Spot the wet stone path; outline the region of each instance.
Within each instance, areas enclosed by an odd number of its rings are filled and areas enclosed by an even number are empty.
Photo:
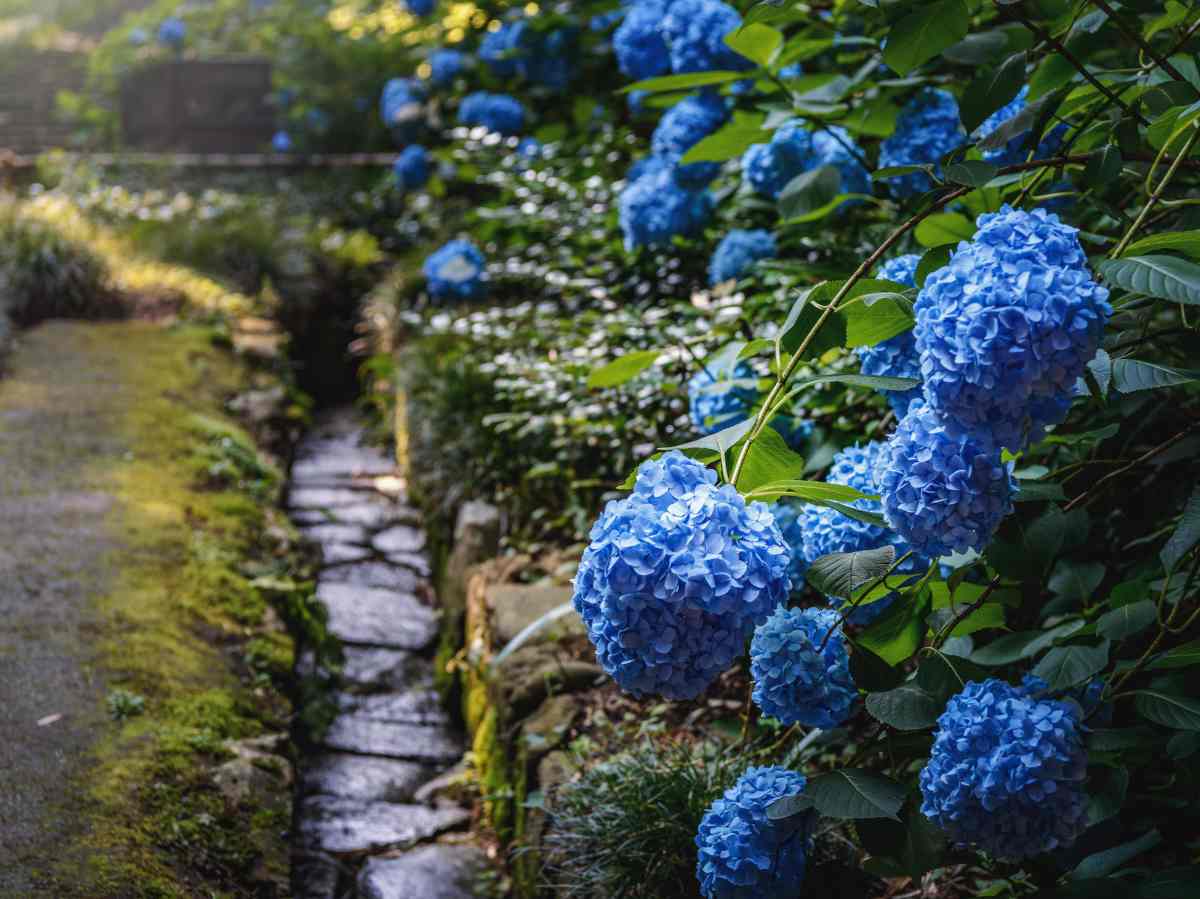
[[[300,767],[295,810],[293,876],[294,894],[302,899],[464,899],[473,895],[472,884],[484,862],[479,849],[462,841],[469,811],[437,796],[438,778],[462,759],[464,744],[434,690],[432,653],[439,625],[419,514],[408,504],[394,464],[382,451],[362,445],[362,430],[353,412],[340,410],[324,417],[301,445],[292,472],[288,511],[301,531],[321,548],[322,562],[316,595],[328,610],[330,631],[343,643],[344,662],[334,699],[339,713]]]

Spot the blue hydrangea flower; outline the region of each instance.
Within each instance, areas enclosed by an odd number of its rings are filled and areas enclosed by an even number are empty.
[[[1028,85],[1023,85],[1017,95],[1010,101],[990,116],[973,132],[972,137],[977,140],[986,137],[1000,126],[1023,111],[1027,103]],[[1028,130],[1013,137],[1003,146],[995,149],[982,151],[983,158],[990,163],[1000,166],[1015,164],[1024,161],[1026,157],[1024,145],[1028,135]],[[1066,125],[1061,124],[1044,134],[1035,154],[1038,159],[1053,156],[1061,145],[1067,129]]]
[[[620,71],[633,81],[639,81],[670,72],[671,60],[659,26],[673,0],[637,0],[627,11],[622,22],[613,34],[613,47]]]
[[[635,160],[631,165],[625,176],[625,181],[630,184],[639,179],[649,175],[655,175],[665,172],[670,173],[672,167],[660,157],[651,155]]]
[[[517,74],[518,68],[517,48],[516,41],[522,32],[517,28],[518,23],[502,23],[498,29],[486,33],[481,40],[478,55],[498,78],[506,78]]]
[[[491,131],[506,135],[515,135],[523,129],[525,122],[525,108],[519,101],[507,94],[496,94],[483,91],[479,91],[466,96],[461,103],[458,112],[458,120],[460,124],[481,125]]]
[[[781,606],[755,632],[750,648],[751,674],[754,682],[753,699],[765,715],[776,718],[786,725],[797,723],[812,727],[829,728],[837,727],[849,718],[858,696],[849,668],[849,656],[840,626],[838,611],[817,608],[790,609]]]
[[[588,24],[591,31],[599,33],[605,32],[624,18],[626,10],[622,8],[605,13],[592,16]]]
[[[640,466],[632,494],[608,504],[593,528],[575,579],[573,603],[586,625],[601,664],[624,690],[639,696],[653,693],[675,700],[692,699],[701,693],[742,653],[750,633],[788,596],[788,550],[768,507],[761,503],[747,504],[732,485],[716,485],[716,473],[675,451]]]
[[[965,143],[966,137],[961,126],[957,102],[951,94],[943,90],[926,88],[919,92],[903,109],[898,119],[895,132],[881,144],[879,163],[881,168],[910,165],[937,164],[943,156]],[[887,181],[894,195],[903,198],[929,191],[934,184],[924,172],[913,172]]]
[[[709,268],[709,282],[713,285],[735,278],[739,278],[757,261],[774,258],[777,252],[775,237],[771,232],[764,229],[733,229],[719,243],[711,258]]]
[[[721,127],[729,117],[725,102],[716,92],[704,91],[686,97],[665,112],[654,131],[651,144],[653,154],[676,167],[675,179],[686,188],[698,189],[707,186],[720,172],[720,164],[716,162],[701,162],[678,166],[679,160],[692,146]]]
[[[778,73],[779,77],[784,80],[789,80],[798,78],[803,76],[804,70],[801,63],[795,62],[781,68]]]
[[[518,144],[516,150],[517,154],[528,159],[535,159],[541,156],[543,151],[543,146],[539,141],[531,137],[524,137]]]
[[[627,249],[631,251],[639,246],[659,246],[669,243],[674,236],[692,236],[702,230],[712,212],[713,200],[709,192],[689,190],[677,183],[670,168],[659,165],[649,165],[640,176],[626,185],[618,200],[619,218]]]
[[[285,130],[279,130],[272,136],[272,147],[274,152],[282,154],[291,152],[293,148],[293,141],[290,134]]]
[[[706,811],[695,839],[698,850],[697,876],[704,899],[794,899],[802,885],[816,816],[810,813],[777,821],[768,818],[767,808],[778,799],[802,794],[806,785],[804,775],[779,767],[749,767],[735,784]]]
[[[323,133],[327,131],[332,123],[329,114],[321,108],[313,108],[308,110],[305,116],[305,121],[308,128],[312,131],[318,133]]]
[[[408,11],[413,15],[421,17],[427,16],[432,13],[436,6],[436,0],[405,0],[405,4]]]
[[[724,42],[724,37],[741,26],[742,20],[737,10],[720,0],[672,0],[661,21],[660,31],[668,51],[672,71],[677,74],[716,70],[740,70],[752,67],[752,62],[734,51]]]
[[[431,174],[431,159],[426,149],[420,145],[414,144],[408,146],[396,159],[393,170],[398,185],[404,190],[416,190],[426,185]]]
[[[788,446],[794,449],[800,449],[814,431],[814,423],[810,420],[794,414],[780,413],[771,421],[771,425],[784,439]]]
[[[459,239],[449,241],[426,259],[423,265],[423,272],[427,280],[427,288],[431,297],[439,301],[461,301],[481,299],[487,294],[488,280],[484,255],[469,241]]]
[[[919,354],[916,349],[915,337],[911,329],[875,345],[856,347],[863,375],[920,379],[921,375]],[[921,256],[915,254],[907,254],[889,260],[880,267],[876,277],[914,288],[916,269]],[[906,391],[883,391],[891,407],[899,419],[905,415],[912,401],[923,396],[919,386]]]
[[[814,134],[797,122],[788,122],[775,131],[769,143],[752,145],[743,155],[743,169],[745,176],[757,193],[772,200],[777,199],[788,183],[798,175],[824,165],[830,165],[837,168],[842,178],[841,192],[870,193],[869,175],[853,155],[840,143],[839,139],[853,148],[854,142],[847,132],[835,126],[829,129],[837,133],[837,138],[823,131]]]
[[[545,32],[537,32],[524,21],[514,26],[513,41],[521,50],[517,58],[517,68],[520,75],[528,81],[556,92],[561,92],[567,88],[575,73],[576,44],[577,36],[575,30],[560,28]]]
[[[449,49],[439,49],[430,55],[429,62],[431,69],[430,81],[435,85],[441,87],[450,85],[457,76],[463,71],[466,61],[465,55],[460,51]]]
[[[1003,207],[998,213],[980,215],[974,240],[960,243],[949,264],[929,275],[914,306],[917,320],[914,331],[927,401],[951,429],[983,435],[1014,451],[1039,438],[1044,427],[1063,420],[1075,385],[1097,350],[1111,310],[1107,289],[1093,281],[1075,229],[1060,222],[1057,216],[1042,209],[1026,211]]]
[[[140,27],[135,27],[129,32],[128,39],[131,45],[137,47],[143,46],[149,42],[149,36],[146,30]]]
[[[175,49],[180,49],[184,44],[187,34],[187,27],[185,22],[177,16],[167,17],[160,25],[157,34],[158,41],[165,46]]]
[[[719,375],[715,379],[708,368],[702,368],[688,381],[689,412],[694,425],[701,434],[713,434],[746,418],[757,399],[754,372],[744,363],[737,365],[728,377]]]
[[[919,778],[923,801],[920,811],[959,843],[973,845],[1001,858],[1022,859],[1072,844],[1086,827],[1086,795],[1083,789],[1087,760],[1078,705],[1037,697],[997,679],[970,683],[950,701],[939,719],[930,759]]]
[[[802,530],[800,520],[804,506],[800,502],[784,498],[779,500],[771,506],[772,513],[783,537],[790,551],[790,559],[787,571],[793,593],[803,588],[807,564],[803,552]]]
[[[1001,462],[1000,449],[990,441],[964,434],[952,435],[943,422],[923,400],[914,401],[878,459],[875,474],[886,521],[919,553],[932,558],[972,549],[983,551],[1003,518],[1012,511],[1016,485],[1009,466]]]
[[[421,119],[424,94],[421,85],[415,78],[394,78],[386,82],[381,95],[380,104],[380,113],[384,125],[390,128],[411,126]]]

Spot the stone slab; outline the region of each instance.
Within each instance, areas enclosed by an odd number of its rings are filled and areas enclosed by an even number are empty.
[[[424,549],[426,541],[425,533],[418,528],[405,525],[398,525],[387,528],[375,535],[371,544],[383,555],[418,553]]]
[[[305,524],[300,527],[300,531],[308,540],[318,543],[342,543],[366,546],[371,542],[366,530],[361,525],[329,523]]]
[[[460,739],[445,727],[376,720],[358,715],[339,715],[326,731],[321,740],[322,745],[332,750],[418,762],[453,763],[461,757],[464,748]]]
[[[497,647],[503,647],[530,624],[562,605],[571,602],[573,587],[562,585],[495,584],[487,587],[486,600],[491,613],[494,638]],[[540,635],[540,639],[553,639],[565,635],[585,634],[586,630],[578,614],[573,611],[546,625]]]
[[[432,674],[426,688],[411,688],[402,692],[370,695],[340,694],[335,700],[339,711],[367,719],[415,724],[438,725],[449,726],[450,714],[443,708],[440,697],[432,685]]]
[[[362,587],[347,583],[331,583],[323,577],[317,589],[316,597],[329,611],[329,631],[345,643],[372,645],[399,649],[420,650],[430,645],[437,636],[438,620],[436,613],[411,595],[390,590]]]
[[[288,508],[298,510],[329,509],[360,504],[370,495],[349,487],[319,487],[297,486],[289,491],[287,503]]]
[[[373,858],[368,860],[358,877],[359,899],[462,899],[471,899],[476,895],[472,884],[487,864],[486,856],[475,846],[451,844],[436,844],[417,848],[393,858]]]
[[[384,562],[363,562],[355,564],[331,567],[322,573],[321,578],[322,583],[335,583],[384,589],[412,595],[426,584],[425,580],[408,568],[397,566]]]
[[[443,832],[465,825],[471,816],[467,810],[457,807],[431,808],[419,805],[384,802],[368,802],[317,795],[302,800],[298,807],[299,839],[304,847],[338,855],[361,855],[408,847],[432,838]]]
[[[407,689],[412,685],[421,683],[429,663],[411,652],[394,649],[348,645],[343,649],[344,661],[341,673],[341,681],[349,687],[369,691],[394,691]]]
[[[370,802],[377,801],[400,803],[412,802],[417,790],[437,775],[438,767],[425,763],[337,752],[319,754],[305,765],[301,773],[300,786],[303,795],[323,795]]]

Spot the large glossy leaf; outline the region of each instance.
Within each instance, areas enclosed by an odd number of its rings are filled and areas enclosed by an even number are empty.
[[[895,818],[903,806],[906,793],[904,787],[887,777],[862,769],[841,769],[810,779],[804,793],[810,797],[817,811],[827,817],[848,819]]]
[[[944,177],[946,181],[970,187],[982,188],[998,175],[998,167],[990,163],[979,160],[965,160],[960,162],[948,164],[944,171]]]
[[[708,71],[662,76],[644,80],[621,88],[619,93],[630,93],[635,91],[660,92],[689,90],[697,87],[710,86],[745,79],[746,71]]]
[[[591,388],[600,388],[617,386],[628,381],[652,365],[663,352],[660,350],[648,350],[627,353],[615,360],[591,372],[587,380],[587,386]]]
[[[841,174],[834,166],[824,165],[796,176],[784,187],[779,196],[778,201],[780,216],[784,219],[789,219],[806,214],[825,207],[838,196],[841,186]]]
[[[1105,667],[1109,657],[1109,641],[1102,641],[1099,645],[1075,644],[1055,647],[1048,652],[1033,670],[1033,674],[1045,680],[1052,690],[1065,690],[1083,683]]]
[[[1097,633],[1110,640],[1122,640],[1141,632],[1157,621],[1156,603],[1147,599],[1123,605],[1104,614],[1097,621]]]
[[[790,448],[782,436],[774,428],[765,427],[750,445],[736,486],[740,492],[745,493],[768,483],[797,478],[804,470],[804,459]]]
[[[1158,670],[1184,668],[1200,665],[1200,638],[1181,645],[1170,650],[1155,659],[1149,664],[1148,668]]]
[[[1160,559],[1168,573],[1174,570],[1179,561],[1200,541],[1200,487],[1195,487],[1185,504],[1179,523],[1160,553]]]
[[[1098,264],[1098,272],[1108,283],[1133,293],[1160,298],[1191,305],[1200,305],[1200,265],[1171,256],[1159,255],[1145,255],[1106,260]]]
[[[934,726],[943,704],[935,697],[914,683],[906,683],[892,690],[868,694],[865,701],[866,709],[876,720],[900,730],[921,730]]]
[[[960,115],[964,128],[969,135],[991,115],[1015,97],[1025,80],[1026,55],[1023,51],[1011,55],[998,66],[989,66],[973,81],[966,88],[960,101]],[[1008,42],[1001,32],[1000,36],[1002,49]]]
[[[900,293],[877,293],[866,295],[840,309],[846,320],[846,347],[872,346],[889,339],[911,328],[915,321],[909,301]]]
[[[970,240],[976,231],[975,225],[964,214],[952,213],[939,213],[929,216],[918,225],[914,232],[917,241],[926,247],[932,248],[947,245],[956,245],[963,240]]]
[[[1149,236],[1133,242],[1126,250],[1123,256],[1136,256],[1162,250],[1171,250],[1183,253],[1194,259],[1200,259],[1200,230],[1189,230],[1187,231],[1171,232]]]
[[[889,32],[883,60],[900,75],[906,75],[922,64],[963,39],[967,35],[969,15],[966,3],[961,0],[942,0],[918,6],[898,21]]]
[[[1079,880],[1105,877],[1118,869],[1137,856],[1158,845],[1162,840],[1160,833],[1154,828],[1136,839],[1109,849],[1094,853],[1083,859],[1068,876],[1068,880]]]
[[[868,497],[852,487],[824,482],[793,479],[786,479],[762,484],[746,494],[747,499],[770,500],[785,496],[798,498],[819,505],[825,505],[832,501],[851,502]]]
[[[743,25],[725,36],[724,42],[736,52],[750,60],[764,66],[769,64],[783,43],[784,37],[780,31],[768,25],[760,23],[752,23]]]
[[[891,665],[896,665],[911,657],[921,645],[927,630],[926,618],[929,611],[929,592],[924,590],[915,596],[904,596],[859,635],[856,641],[860,646],[872,652]]]
[[[1135,705],[1140,714],[1147,719],[1170,728],[1179,730],[1200,731],[1200,701],[1190,697],[1154,689],[1135,691]]]
[[[712,134],[705,137],[691,147],[680,160],[681,164],[687,164],[704,161],[722,162],[740,156],[751,146],[757,143],[764,143],[770,140],[771,132],[763,130],[761,120],[735,120]]]
[[[1128,393],[1176,386],[1200,380],[1200,370],[1175,368],[1133,359],[1124,358],[1113,360],[1112,367],[1113,386],[1120,393]]]
[[[884,575],[896,560],[895,547],[889,545],[881,548],[847,553],[834,553],[819,557],[812,562],[806,574],[807,581],[821,592],[834,596],[849,597],[862,586]]]

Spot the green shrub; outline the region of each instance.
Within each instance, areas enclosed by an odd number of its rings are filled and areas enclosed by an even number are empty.
[[[103,261],[88,248],[65,237],[51,226],[23,216],[15,203],[0,203],[0,308],[16,325],[27,326],[47,319],[62,317],[93,318],[111,317],[120,313],[121,305],[109,282],[109,272]]]

